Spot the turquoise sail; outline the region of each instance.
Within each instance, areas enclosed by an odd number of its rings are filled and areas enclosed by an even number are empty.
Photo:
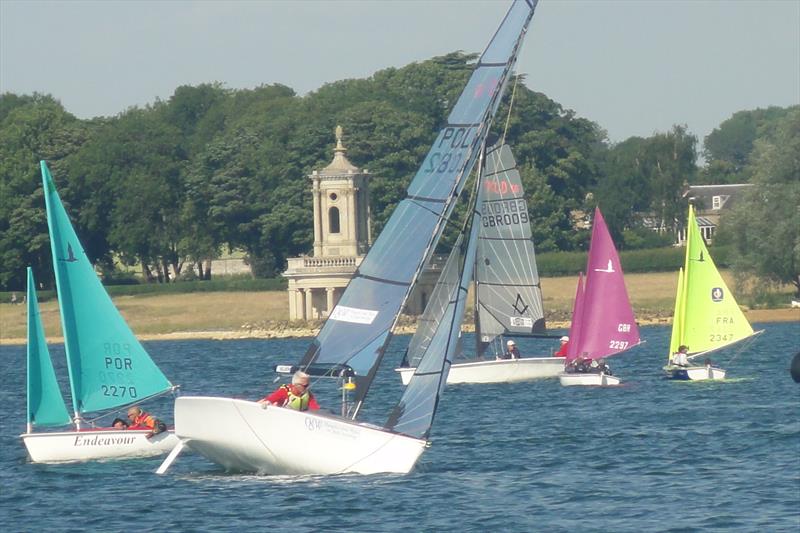
[[[70,424],[71,419],[61,393],[56,377],[47,345],[41,321],[34,278],[32,270],[29,266],[27,272],[27,311],[28,315],[27,336],[27,421],[29,426],[57,426]]]
[[[138,401],[171,389],[172,385],[152,360],[128,326],[99,280],[73,228],[56,190],[47,165],[42,160],[41,168],[56,281],[75,414],[111,409]]]

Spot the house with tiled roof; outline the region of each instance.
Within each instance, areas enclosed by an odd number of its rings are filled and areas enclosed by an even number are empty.
[[[688,203],[694,205],[696,212],[698,225],[702,235],[708,244],[712,242],[719,225],[720,218],[723,212],[730,209],[736,203],[736,199],[753,184],[696,185],[687,185],[681,195]],[[687,231],[683,228],[678,232],[677,245],[684,245]]]

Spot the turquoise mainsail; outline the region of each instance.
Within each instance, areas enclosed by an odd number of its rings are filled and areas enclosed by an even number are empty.
[[[70,424],[71,420],[58,384],[47,345],[41,321],[34,278],[32,270],[29,266],[27,272],[27,312],[28,316],[27,337],[27,413],[28,432],[34,426],[58,426]]]
[[[79,241],[56,190],[46,162],[41,161],[41,168],[56,281],[70,380],[73,406],[77,420],[81,413],[106,410],[137,402],[172,389],[172,385],[152,360],[128,326],[99,280]]]

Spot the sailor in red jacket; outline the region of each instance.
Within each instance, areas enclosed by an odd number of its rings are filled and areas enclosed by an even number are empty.
[[[128,409],[128,417],[131,421],[131,423],[127,429],[136,430],[149,429],[150,431],[146,436],[148,439],[157,434],[167,430],[166,425],[161,421],[149,414],[145,412],[138,406],[133,406]]]
[[[309,375],[301,371],[296,371],[293,376],[291,384],[282,385],[271,394],[258,401],[265,408],[269,405],[276,405],[282,407],[286,407],[300,411],[313,410],[318,410],[320,407],[313,395],[308,389],[310,379]]]
[[[553,353],[555,357],[566,357],[568,348],[569,340],[569,336],[562,336],[560,339],[561,344],[557,352]]]

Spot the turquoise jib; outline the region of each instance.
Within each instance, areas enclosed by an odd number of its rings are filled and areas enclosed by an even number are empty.
[[[132,403],[167,390],[173,387],[133,334],[102,285],[85,253],[59,197],[46,163],[42,160],[41,167],[56,282],[75,413],[106,410]]]
[[[56,426],[69,424],[71,419],[62,396],[56,377],[45,338],[44,332],[41,321],[32,269],[28,266],[27,273],[27,311],[28,315],[27,342],[27,423],[38,426]]]

